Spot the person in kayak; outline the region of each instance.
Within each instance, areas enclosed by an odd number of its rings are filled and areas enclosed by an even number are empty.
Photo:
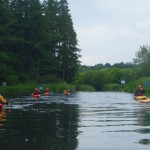
[[[48,87],[44,89],[44,93],[50,93],[49,89],[48,88]]]
[[[32,95],[39,95],[40,94],[40,90],[37,88],[36,87],[32,93]]]
[[[143,87],[141,86],[143,85],[138,85],[137,89],[134,94],[135,98],[137,96],[143,96],[143,94],[145,91]]]
[[[2,104],[11,105],[4,97],[0,94],[0,104]]]
[[[50,91],[48,87],[47,86],[44,90],[44,94],[45,96],[49,96],[50,95]]]

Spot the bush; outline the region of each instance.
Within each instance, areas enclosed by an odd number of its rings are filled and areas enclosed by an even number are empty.
[[[76,87],[76,91],[95,91],[94,87],[93,87],[90,85],[79,85],[77,86]]]
[[[122,91],[122,86],[119,84],[105,84],[103,87],[103,91]]]

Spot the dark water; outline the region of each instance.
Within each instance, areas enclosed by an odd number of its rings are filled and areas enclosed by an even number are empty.
[[[3,150],[148,150],[150,147],[150,104],[142,104],[133,100],[133,95],[131,94],[121,92],[80,92],[69,96],[58,95],[56,96],[44,97],[35,100],[30,97],[26,97],[11,99],[12,103],[12,108],[6,107],[4,109],[0,114],[0,149]]]

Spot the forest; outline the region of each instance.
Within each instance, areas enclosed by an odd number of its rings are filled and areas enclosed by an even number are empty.
[[[45,0],[42,2],[39,0],[0,0],[0,54],[0,84],[5,82],[9,85],[15,85],[21,83],[25,83],[29,81],[34,81],[46,83],[47,82],[63,82],[76,84],[79,90],[82,85],[88,85],[92,87],[97,91],[114,90],[119,91],[124,90],[128,92],[133,92],[137,84],[143,84],[149,81],[150,75],[150,47],[147,45],[140,46],[139,50],[135,54],[135,58],[133,58],[133,62],[123,63],[125,62],[116,63],[112,65],[108,63],[104,64],[100,63],[93,66],[82,66],[79,60],[81,56],[76,33],[73,26],[73,22],[69,10],[67,0]],[[149,89],[149,86],[145,87]],[[121,83],[123,80],[124,84]]]
[[[0,0],[0,59],[0,83],[7,82],[7,85],[13,85],[18,83],[22,83],[26,82],[30,80],[44,80],[45,82],[49,80],[61,80],[65,81],[69,83],[72,82],[78,68],[80,64],[79,57],[80,59],[80,50],[78,47],[77,36],[75,31],[73,27],[73,23],[69,11],[68,4],[67,0],[46,0],[42,2],[42,4],[40,0]]]

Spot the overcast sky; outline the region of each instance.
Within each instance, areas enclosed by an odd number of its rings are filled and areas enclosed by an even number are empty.
[[[142,45],[150,45],[150,0],[68,0],[70,12],[73,22],[74,28],[77,34],[78,43],[81,50],[81,56],[82,65],[88,65],[92,66],[101,63],[103,64],[108,63],[112,64],[117,63],[124,62],[124,63],[128,62],[132,62],[135,57],[135,52],[137,52]]]

